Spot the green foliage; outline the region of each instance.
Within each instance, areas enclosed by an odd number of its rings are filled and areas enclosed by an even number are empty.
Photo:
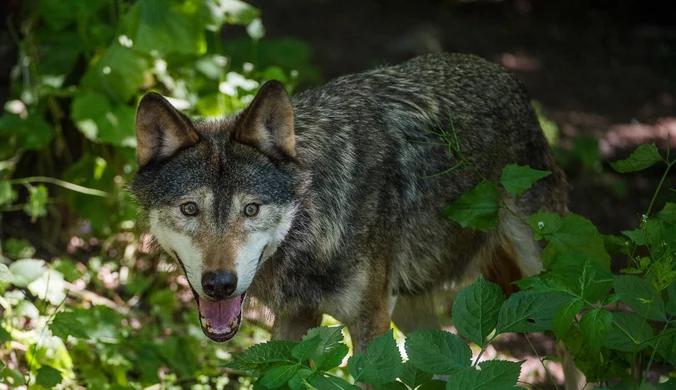
[[[250,380],[238,375],[220,375],[218,368],[231,358],[216,345],[207,343],[195,321],[197,313],[176,296],[180,285],[166,263],[149,260],[142,243],[133,238],[138,231],[136,206],[124,188],[136,166],[134,125],[136,105],[143,94],[151,90],[161,92],[182,110],[194,116],[231,114],[247,106],[264,80],[279,79],[291,93],[299,83],[309,84],[319,81],[319,73],[310,63],[312,53],[307,45],[294,39],[266,40],[259,10],[240,0],[73,0],[66,6],[59,0],[16,2],[10,28],[17,47],[17,62],[11,73],[10,95],[0,119],[0,220],[3,224],[0,254],[0,387],[121,389],[126,388],[224,388],[248,388]],[[347,353],[347,347],[336,341],[331,344],[315,344],[304,352],[322,369],[336,369]],[[221,29],[238,24],[247,30],[249,37],[222,39]],[[273,384],[289,374],[280,368],[265,381]],[[240,332],[260,340],[260,331],[244,326]],[[4,230],[7,221],[19,221],[20,229]],[[24,237],[41,244],[37,251]],[[70,239],[71,243],[66,252],[61,244]]]
[[[133,228],[137,212],[123,187],[135,167],[135,148],[134,123],[136,103],[146,91],[157,90],[173,98],[172,103],[194,115],[220,115],[232,113],[242,108],[250,101],[263,81],[273,78],[280,79],[290,91],[300,82],[309,83],[318,81],[318,73],[309,63],[312,54],[306,44],[290,39],[276,43],[265,40],[259,10],[239,0],[206,0],[76,1],[65,8],[57,0],[37,0],[38,6],[26,4],[20,28],[22,40],[18,42],[20,59],[12,73],[12,94],[0,121],[0,212],[23,210],[35,221],[51,212],[68,212],[86,222],[94,235],[103,236]],[[246,26],[250,37],[223,41],[220,29],[229,23]],[[30,161],[23,162],[22,155],[25,150],[37,150],[39,158],[37,166]],[[50,203],[65,203],[69,208],[49,208]],[[50,185],[32,185],[46,178]],[[105,199],[92,198],[92,189],[98,190],[95,194]],[[270,55],[281,50],[283,56]],[[43,219],[42,226],[53,222]],[[266,53],[259,51],[264,45]]]
[[[673,326],[676,311],[676,204],[667,203],[662,211],[643,218],[639,229],[623,232],[629,241],[604,239],[590,221],[572,213],[565,216],[541,211],[522,222],[532,229],[535,238],[546,243],[542,256],[546,271],[517,282],[522,290],[505,299],[500,287],[481,278],[458,294],[452,309],[455,324],[460,334],[479,346],[481,351],[474,361],[468,345],[455,334],[439,330],[421,330],[408,334],[405,342],[406,362],[402,362],[391,332],[374,340],[364,353],[357,353],[348,360],[348,371],[355,382],[371,385],[376,389],[507,389],[516,387],[523,362],[492,360],[481,362],[479,358],[494,339],[507,332],[529,333],[551,331],[562,340],[589,381],[612,389],[645,388],[649,367],[658,362],[676,363],[676,332]],[[339,388],[353,388],[350,383],[327,372],[345,356],[347,346],[340,347],[339,328],[318,328],[311,331],[301,343],[273,342],[255,346],[236,357],[230,368],[243,369],[260,378],[255,388],[279,388],[286,384],[291,388],[320,388],[320,380]],[[503,189],[485,180],[464,194],[444,214],[465,227],[483,230],[495,228],[500,208],[509,209],[501,194],[521,194],[549,173],[512,165],[504,168],[500,183]],[[622,162],[614,165],[619,170],[631,171],[649,166],[662,159],[651,156],[652,147],[644,147]],[[613,243],[635,263],[621,275],[612,275],[605,243]],[[643,246],[650,256],[633,256]],[[435,374],[449,377],[446,382],[433,379]],[[631,312],[614,310],[621,304],[629,308]],[[330,365],[315,364],[323,359],[333,361]],[[675,163],[665,160],[667,167],[665,175]],[[253,365],[249,356],[253,352],[258,358]],[[335,361],[330,355],[339,348]],[[660,384],[657,388],[668,388],[669,384]],[[473,165],[461,156],[464,164]]]

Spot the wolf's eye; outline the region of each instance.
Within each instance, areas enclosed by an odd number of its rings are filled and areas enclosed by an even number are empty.
[[[188,216],[193,216],[197,215],[199,210],[198,209],[197,205],[193,202],[186,202],[180,206],[180,209],[183,215]]]
[[[252,217],[257,215],[259,211],[259,206],[258,204],[250,203],[245,206],[244,210],[244,214],[248,217]]]

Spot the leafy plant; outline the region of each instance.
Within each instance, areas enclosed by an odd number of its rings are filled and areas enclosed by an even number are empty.
[[[235,375],[218,375],[218,366],[229,360],[229,355],[214,344],[207,344],[195,320],[192,297],[185,302],[176,298],[183,287],[174,266],[149,257],[143,243],[135,239],[137,210],[123,187],[135,167],[134,114],[138,100],[146,92],[154,89],[169,97],[173,105],[197,117],[232,113],[248,105],[263,81],[274,78],[282,81],[290,92],[299,84],[314,84],[320,76],[310,63],[311,53],[307,45],[294,39],[267,40],[258,9],[238,0],[75,0],[66,4],[57,0],[33,0],[12,4],[20,24],[10,26],[18,52],[8,101],[0,122],[0,387],[63,388],[133,388],[190,386],[197,389],[249,387],[249,379]],[[233,40],[221,39],[222,27],[246,29],[249,37]],[[265,331],[244,327],[243,332],[258,340]],[[279,62],[266,51],[290,49]],[[70,242],[67,249],[57,243]]]
[[[647,388],[648,373],[656,363],[676,364],[676,330],[673,325],[676,311],[676,204],[667,203],[661,211],[651,215],[652,202],[638,229],[622,232],[623,236],[602,236],[590,221],[573,213],[564,216],[541,211],[521,221],[531,228],[535,238],[546,243],[542,255],[546,272],[517,281],[521,290],[506,299],[499,286],[481,278],[460,292],[452,307],[453,321],[460,335],[481,348],[475,359],[466,341],[453,334],[439,330],[421,330],[406,335],[405,350],[408,360],[403,362],[391,332],[374,340],[364,353],[355,354],[346,363],[352,379],[335,376],[328,371],[339,363],[347,351],[345,346],[337,354],[340,328],[320,328],[311,330],[301,343],[278,341],[257,345],[239,355],[227,366],[261,378],[254,388],[310,388],[323,389],[326,381],[332,384],[331,388],[354,389],[354,381],[370,385],[377,389],[507,389],[517,386],[522,362],[481,359],[488,346],[502,334],[510,332],[529,333],[551,331],[562,341],[589,382],[608,388]],[[497,227],[499,210],[511,211],[502,194],[519,195],[550,173],[516,165],[508,165],[503,170],[498,184],[485,179],[447,208],[444,214],[464,227],[488,231]],[[655,197],[675,162],[662,158],[654,145],[643,145],[628,158],[611,164],[620,172],[640,171],[661,161],[667,165]],[[612,275],[607,247],[628,256],[632,264],[619,275]],[[455,142],[448,143],[463,164],[473,165],[462,154]],[[337,359],[329,366],[317,364],[330,356]],[[665,389],[674,387],[673,378],[656,388]],[[448,381],[439,381],[439,375],[446,376]],[[329,343],[331,348],[316,348]]]

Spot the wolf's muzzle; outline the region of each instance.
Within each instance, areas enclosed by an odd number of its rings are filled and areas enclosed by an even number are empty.
[[[237,277],[235,273],[231,271],[220,270],[216,271],[211,271],[207,272],[202,275],[201,283],[204,293],[210,298],[217,300],[222,300],[227,298],[237,289]]]

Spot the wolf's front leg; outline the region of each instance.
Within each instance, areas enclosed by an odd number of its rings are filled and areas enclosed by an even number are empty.
[[[300,342],[309,329],[320,326],[322,318],[322,314],[317,311],[308,311],[294,314],[283,313],[276,314],[272,332],[272,338],[276,340],[288,340]]]

